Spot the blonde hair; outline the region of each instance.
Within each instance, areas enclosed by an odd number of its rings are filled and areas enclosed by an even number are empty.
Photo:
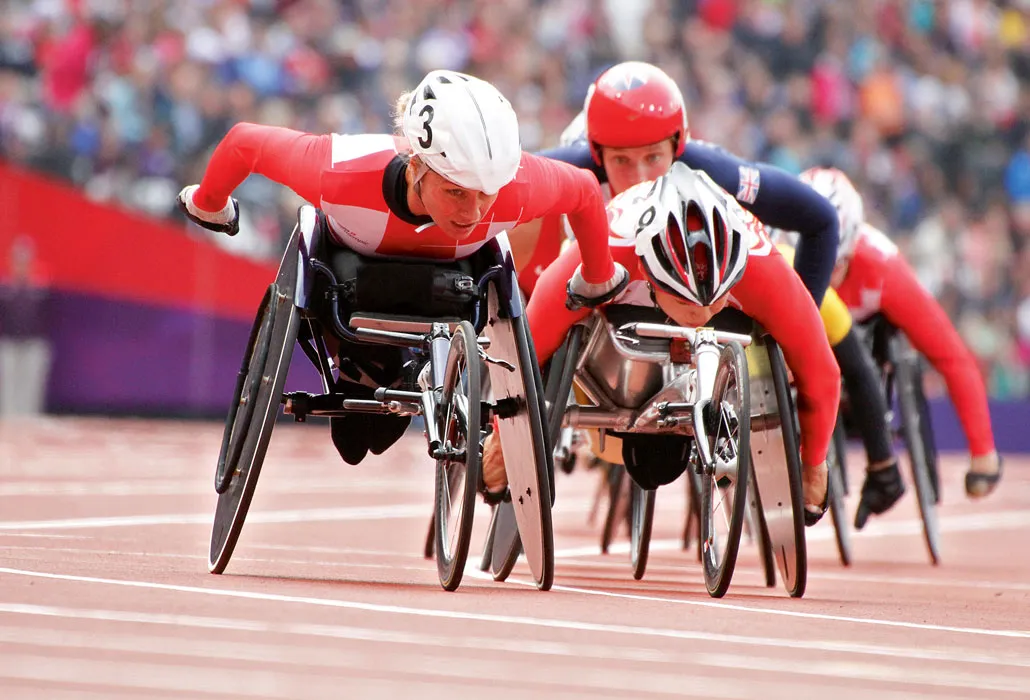
[[[402,93],[398,98],[394,107],[394,126],[395,130],[398,135],[404,135],[403,125],[405,113],[408,107],[413,94],[415,90],[410,90]]]

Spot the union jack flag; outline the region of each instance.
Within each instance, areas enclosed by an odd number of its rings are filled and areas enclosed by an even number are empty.
[[[760,173],[756,168],[748,166],[742,165],[739,168],[739,181],[736,199],[741,202],[753,204],[756,200],[760,186]]]

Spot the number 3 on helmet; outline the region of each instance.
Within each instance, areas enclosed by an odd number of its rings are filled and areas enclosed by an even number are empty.
[[[522,155],[517,117],[511,105],[493,85],[472,76],[448,70],[436,70],[429,73],[412,93],[403,116],[403,132],[414,154],[420,157],[435,172],[459,186],[492,195],[515,178]]]
[[[628,148],[646,146],[672,138],[675,157],[682,154],[689,136],[686,110],[683,97],[677,85],[664,71],[653,65],[641,62],[623,62],[605,71],[589,88],[585,102],[586,134],[594,160],[601,165],[600,147]]]

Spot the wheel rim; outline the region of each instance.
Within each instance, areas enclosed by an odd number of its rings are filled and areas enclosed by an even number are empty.
[[[467,359],[463,353],[457,360],[457,384],[444,407],[444,449],[462,452],[463,456],[459,459],[443,461],[441,465],[448,485],[442,490],[441,495],[443,499],[444,540],[448,559],[452,559],[457,555],[460,542],[460,527],[465,515],[464,494],[468,472],[466,463],[468,451],[468,401],[469,383]]]

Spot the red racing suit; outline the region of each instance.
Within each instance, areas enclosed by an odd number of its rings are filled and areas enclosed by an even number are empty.
[[[974,358],[964,344],[942,308],[919,282],[914,272],[899,253],[895,244],[882,232],[865,223],[861,230],[844,280],[837,288],[838,295],[848,307],[856,321],[861,322],[880,312],[908,338],[914,348],[923,355],[944,378],[974,458],[995,450],[985,387]]]
[[[729,296],[729,305],[741,310],[768,330],[781,347],[797,386],[803,464],[815,466],[825,460],[837,413],[840,391],[840,371],[829,345],[819,312],[811,295],[794,270],[770,242],[760,223],[748,214],[751,221],[749,255],[745,272]],[[581,260],[580,244],[573,242],[538,278],[526,312],[541,365],[556,351],[573,325],[591,312],[588,308],[570,312],[565,306],[566,283]],[[614,258],[630,272],[631,280],[626,289],[613,303],[653,306],[647,280],[638,263],[633,240],[613,235],[609,242]]]
[[[220,211],[235,188],[254,172],[288,187],[325,213],[336,242],[366,255],[381,257],[410,257],[454,260],[469,256],[494,237],[518,224],[550,214],[567,214],[573,228],[586,247],[582,275],[588,283],[602,283],[613,277],[614,267],[608,245],[607,217],[599,185],[592,174],[568,164],[524,153],[515,179],[503,188],[482,222],[464,239],[459,241],[441,232],[428,217],[414,217],[407,205],[404,172],[408,150],[405,140],[386,134],[339,135],[315,135],[284,128],[242,123],[233,126],[216,148],[192,201],[204,211]]]

